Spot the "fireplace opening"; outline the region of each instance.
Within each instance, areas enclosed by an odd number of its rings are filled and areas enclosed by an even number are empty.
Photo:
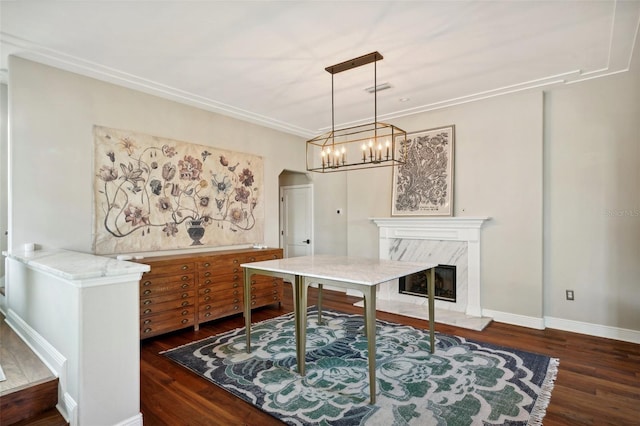
[[[438,265],[435,269],[435,294],[433,298],[456,303],[456,265]],[[428,280],[430,276],[429,271],[412,274],[399,279],[399,292],[402,294],[424,297],[428,297]]]

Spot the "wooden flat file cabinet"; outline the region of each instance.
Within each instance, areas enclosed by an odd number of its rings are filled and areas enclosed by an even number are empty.
[[[150,271],[143,274],[140,284],[140,335],[142,339],[192,326],[197,330],[200,323],[243,312],[243,269],[239,266],[244,263],[282,258],[283,250],[279,249],[249,249],[231,250],[151,257],[136,261],[150,265]],[[281,303],[283,279],[257,275],[252,279],[251,295],[251,305],[256,308],[274,303]]]

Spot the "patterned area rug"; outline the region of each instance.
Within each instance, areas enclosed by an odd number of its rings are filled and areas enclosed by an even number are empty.
[[[307,374],[304,378],[296,373],[294,322],[292,313],[252,325],[252,354],[246,354],[244,327],[164,352],[169,358],[288,424],[300,425],[540,425],[550,398],[559,363],[558,359],[438,333],[435,354],[429,354],[428,331],[377,320],[377,400],[375,405],[369,405],[366,338],[363,334],[363,317],[324,310],[322,324],[318,325],[313,308],[309,312],[306,365]]]

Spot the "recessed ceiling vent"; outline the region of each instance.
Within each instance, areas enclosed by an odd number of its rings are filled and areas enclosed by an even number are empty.
[[[389,82],[385,82],[380,84],[376,86],[372,86],[365,89],[366,92],[373,94],[373,93],[388,89],[392,87]]]

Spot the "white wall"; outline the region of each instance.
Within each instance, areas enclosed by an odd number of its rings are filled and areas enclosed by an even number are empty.
[[[264,156],[265,244],[278,247],[278,176],[283,169],[300,170],[305,164],[304,139],[220,115],[11,56],[9,63],[12,161],[14,167],[10,184],[13,196],[10,203],[12,223],[9,247],[18,247],[27,242],[35,242],[46,247],[64,248],[90,253],[92,238],[92,217],[93,143],[92,128],[94,124],[133,131]]]
[[[5,84],[0,84],[0,252],[7,249],[7,237],[5,234],[8,230],[7,218],[8,212],[8,205],[7,182],[8,174],[7,170],[8,166],[8,128],[7,87]],[[4,286],[5,274],[4,262],[0,262],[0,286]],[[0,309],[3,305],[3,296],[0,294]]]

